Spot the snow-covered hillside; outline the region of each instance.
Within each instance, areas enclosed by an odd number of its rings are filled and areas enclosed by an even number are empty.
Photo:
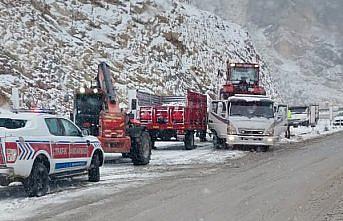
[[[63,98],[67,96],[71,98],[74,90],[86,82],[90,82],[95,76],[98,62],[107,61],[111,67],[116,84],[121,94],[124,94],[127,87],[140,87],[154,92],[166,94],[171,93],[181,94],[187,89],[192,89],[203,92],[216,90],[216,86],[218,69],[225,70],[225,62],[228,58],[238,61],[255,61],[257,56],[255,50],[247,32],[238,25],[224,21],[218,17],[206,12],[200,11],[190,6],[166,0],[105,1],[77,0],[70,1],[56,0],[34,0],[30,1],[0,1],[0,86],[3,96],[9,96],[11,87],[18,87],[25,95],[25,101],[34,101],[40,106],[49,106],[64,110],[71,107],[71,102],[65,102]],[[267,67],[263,65],[262,81],[270,95],[277,97],[277,93],[272,84]]]
[[[273,73],[273,81],[278,82],[280,95],[290,104],[317,103],[324,103],[328,102],[339,105],[343,105],[343,90],[341,84],[343,77],[343,59],[342,55],[343,47],[343,40],[342,36],[343,32],[343,0],[287,0],[229,0],[190,0],[189,2],[201,8],[212,12],[224,18],[247,27],[257,50],[266,60]]]

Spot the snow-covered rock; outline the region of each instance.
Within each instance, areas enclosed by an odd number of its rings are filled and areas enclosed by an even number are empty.
[[[257,55],[247,31],[238,25],[225,21],[214,15],[197,9],[186,4],[168,0],[131,0],[105,1],[75,0],[71,1],[55,0],[34,0],[30,1],[1,1],[0,7],[0,88],[3,94],[8,97],[11,87],[18,87],[24,94],[24,102],[37,102],[38,106],[55,107],[59,110],[64,111],[72,108],[72,96],[75,89],[93,80],[96,74],[97,64],[101,61],[106,61],[110,65],[116,85],[120,94],[124,95],[127,87],[143,88],[155,93],[166,94],[183,94],[186,89],[193,89],[200,92],[215,91],[216,87],[218,70],[225,70],[225,63],[228,58],[237,61],[256,61]],[[271,81],[267,67],[262,63],[262,82],[271,96],[278,97],[277,92]],[[123,95],[121,102],[126,102]],[[66,97],[70,98],[67,103]]]

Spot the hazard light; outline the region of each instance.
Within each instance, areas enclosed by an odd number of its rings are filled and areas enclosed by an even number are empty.
[[[80,88],[80,93],[83,94],[86,92],[86,89],[83,87]]]

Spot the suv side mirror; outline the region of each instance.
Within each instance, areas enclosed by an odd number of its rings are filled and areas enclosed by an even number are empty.
[[[89,130],[87,129],[82,129],[82,135],[85,136],[89,136],[90,134]]]

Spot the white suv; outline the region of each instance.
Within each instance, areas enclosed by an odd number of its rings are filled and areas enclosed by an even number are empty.
[[[100,180],[100,172],[99,167],[103,165],[104,159],[104,153],[99,141],[96,137],[84,135],[78,127],[68,119],[54,115],[31,113],[12,113],[0,114],[0,185],[6,185],[10,182],[15,181],[22,181],[25,189],[29,196],[41,196],[47,193],[49,186],[49,178],[55,178],[79,175],[88,173],[89,181],[96,182]]]

